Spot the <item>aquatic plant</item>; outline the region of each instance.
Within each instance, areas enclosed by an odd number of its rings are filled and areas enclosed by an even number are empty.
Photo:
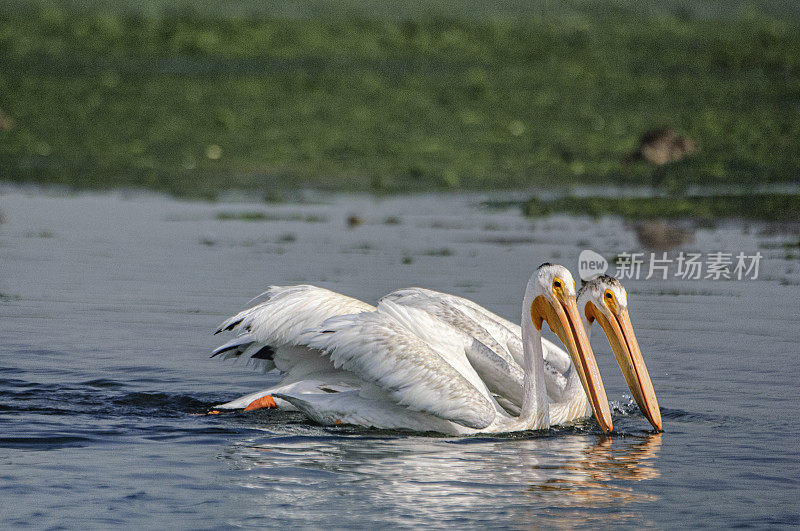
[[[579,197],[569,196],[545,201],[534,196],[522,205],[523,211],[527,216],[537,217],[560,213],[594,216],[617,216],[634,220],[666,218],[666,219],[691,218],[702,220],[712,220],[720,218],[736,218],[790,222],[800,222],[800,194],[756,194],[695,196],[677,197]]]
[[[370,2],[349,2],[331,16],[332,3],[310,2],[301,13],[290,16],[271,3],[231,2],[224,9],[196,2],[146,4],[98,2],[99,7],[31,0],[24,2],[0,2],[0,109],[0,178],[5,181],[51,183],[83,188],[144,187],[185,196],[212,199],[226,189],[256,190],[263,198],[281,197],[281,190],[307,186],[324,189],[387,192],[439,189],[490,189],[578,183],[660,183],[681,191],[688,184],[795,180],[800,159],[800,121],[796,120],[797,80],[800,75],[800,30],[790,8],[782,11],[777,2],[763,2],[763,13],[747,10],[706,17],[684,2],[631,2],[566,2],[560,7],[467,5],[446,11],[433,2],[396,9]],[[655,169],[645,162],[624,163],[644,132],[670,126],[694,140],[701,148],[682,161]]]

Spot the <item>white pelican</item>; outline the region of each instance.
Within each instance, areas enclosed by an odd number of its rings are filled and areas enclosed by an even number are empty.
[[[521,331],[519,327],[468,299],[421,288],[406,288],[388,294],[381,300],[390,300],[399,304],[423,309],[473,336],[499,355],[514,360],[509,362],[510,372],[505,382],[481,372],[479,365],[470,360],[506,409],[513,411],[520,405],[521,385],[513,381],[521,370],[517,365],[521,362]],[[604,275],[584,284],[576,297],[587,336],[595,319],[601,324],[634,398],[645,416],[658,431],[662,429],[660,411],[653,387],[627,312],[627,292],[617,279]],[[577,372],[572,370],[571,358],[555,344],[543,339],[546,383],[550,405],[550,424],[556,425],[591,416],[592,410]]]
[[[614,277],[603,275],[586,283],[582,286],[577,299],[585,330],[590,333],[592,322],[596,320],[604,330],[633,397],[644,415],[657,430],[662,431],[662,421],[658,401],[631,323],[627,307],[627,292],[620,282]]]
[[[264,303],[241,313],[223,323],[219,330],[241,330],[243,334],[214,352],[235,356],[250,353],[285,372],[287,376],[270,394],[277,399],[287,401],[321,424],[345,423],[385,428],[400,428],[458,434],[547,428],[550,424],[541,333],[542,322],[546,322],[564,344],[602,430],[612,431],[610,410],[601,379],[576,304],[574,283],[568,270],[562,266],[543,264],[529,280],[522,308],[522,361],[523,377],[520,416],[511,416],[496,400],[472,364],[477,358],[482,371],[496,376],[492,385],[502,385],[503,371],[508,371],[509,362],[469,335],[419,309],[382,300],[375,311],[360,301],[308,286],[278,292]],[[329,304],[300,313],[301,292],[323,295]],[[352,306],[356,313],[331,317],[315,328],[306,329],[309,321],[318,320],[321,314],[338,312],[340,305]],[[237,408],[262,395],[263,391],[224,405]]]

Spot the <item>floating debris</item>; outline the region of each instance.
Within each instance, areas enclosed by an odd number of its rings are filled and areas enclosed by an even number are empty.
[[[363,224],[363,220],[360,216],[353,214],[352,214],[348,216],[347,220],[347,224],[349,228],[354,228]]]
[[[423,256],[430,256],[445,257],[454,255],[453,251],[447,248],[443,248],[439,249],[430,249],[422,253]]]

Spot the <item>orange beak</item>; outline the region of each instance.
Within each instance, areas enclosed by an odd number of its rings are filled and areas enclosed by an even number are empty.
[[[553,304],[541,294],[534,301],[531,308],[531,314],[535,326],[541,331],[542,321],[547,322],[550,328],[559,338],[566,348],[572,360],[591,405],[596,419],[602,430],[606,433],[613,431],[610,408],[606,394],[595,358],[578,312],[575,296],[565,295],[558,297],[558,304]]]
[[[585,309],[586,315],[590,322],[595,319],[599,322],[606,335],[629,388],[639,408],[656,430],[662,431],[662,422],[659,407],[653,386],[645,364],[626,307],[617,312],[611,311],[612,319],[608,319],[593,303],[588,302]]]

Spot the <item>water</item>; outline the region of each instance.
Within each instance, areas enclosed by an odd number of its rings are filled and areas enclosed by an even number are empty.
[[[798,416],[798,300],[800,280],[798,236],[766,225],[733,223],[698,230],[685,250],[763,253],[759,279],[737,281],[627,280],[633,322],[662,406],[665,433],[654,434],[631,400],[604,335],[596,330],[591,339],[614,410],[615,436],[604,437],[593,422],[542,433],[462,438],[315,426],[298,414],[267,411],[204,416],[209,406],[264,387],[275,378],[208,357],[221,340],[210,332],[270,284],[314,283],[370,301],[395,288],[418,285],[465,295],[516,321],[523,288],[534,267],[547,259],[577,269],[577,254],[587,246],[608,256],[641,248],[632,229],[619,221],[556,217],[529,222],[513,210],[482,210],[479,196],[418,196],[387,199],[322,197],[295,204],[190,203],[142,195],[79,195],[67,197],[7,188],[0,197],[0,338],[0,527],[132,527],[145,528],[439,526],[479,527],[678,526],[799,525],[800,464]],[[219,213],[267,212],[267,221],[219,220]],[[346,219],[357,214],[364,223],[349,229]]]

